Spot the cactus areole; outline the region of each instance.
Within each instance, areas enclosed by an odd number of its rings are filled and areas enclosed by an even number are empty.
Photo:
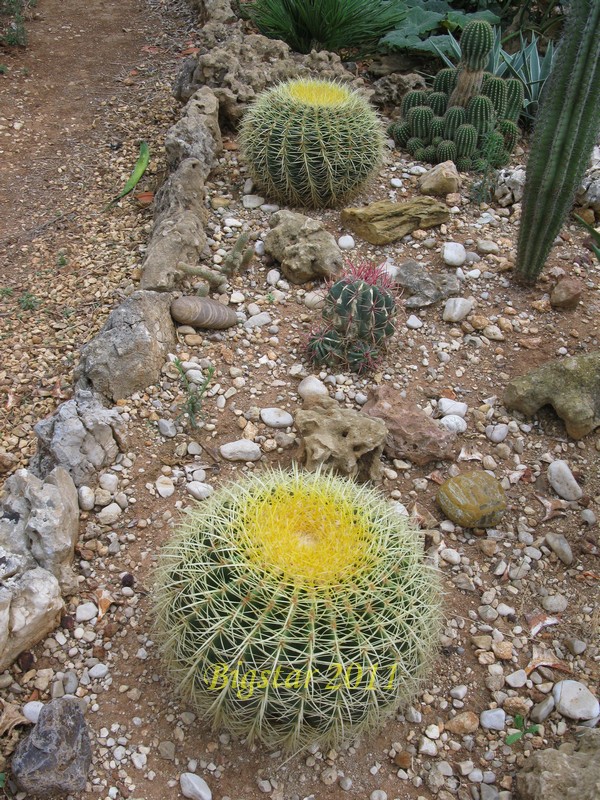
[[[155,601],[158,635],[166,665],[184,698],[216,726],[276,747],[298,748],[314,742],[332,746],[381,724],[385,717],[412,698],[426,669],[431,666],[439,630],[439,605],[436,574],[424,563],[419,531],[374,490],[330,474],[296,471],[269,471],[223,489],[189,512],[178,533],[161,554]]]
[[[384,137],[383,128],[374,110],[358,92],[343,84],[325,80],[289,80],[263,92],[245,114],[241,128],[241,148],[251,176],[268,197],[290,205],[318,208],[338,205],[357,192],[382,164]]]

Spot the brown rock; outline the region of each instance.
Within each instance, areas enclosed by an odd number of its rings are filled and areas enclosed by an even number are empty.
[[[393,760],[395,765],[402,769],[406,770],[412,767],[412,755],[410,752],[402,750],[396,754]]]
[[[444,197],[449,194],[457,193],[460,187],[460,176],[453,161],[450,160],[436,165],[426,173],[419,178],[418,184],[421,194],[426,195],[440,196]]]
[[[193,296],[182,296],[172,302],[170,308],[171,315],[176,322],[183,325],[189,325],[200,328],[222,330],[233,326],[239,323],[237,315],[232,309],[218,302],[205,297]]]
[[[512,716],[519,715],[527,717],[533,705],[533,701],[529,698],[525,697],[515,696],[515,697],[507,697],[502,706],[506,713]]]
[[[0,454],[0,474],[6,473],[12,469],[18,463],[18,459],[13,454],[6,452],[2,451]]]
[[[574,213],[590,225],[595,226],[595,216],[593,208],[584,208],[580,207],[574,209]]]
[[[438,492],[437,499],[439,504],[446,516],[454,522],[466,528],[489,528],[497,524],[506,508],[507,503],[504,491],[499,481],[487,472],[474,470],[449,479],[443,483]]]
[[[577,307],[583,293],[584,285],[582,281],[573,277],[565,277],[557,283],[552,292],[550,298],[550,303],[553,308],[564,309],[573,309]]]
[[[445,723],[445,730],[456,735],[464,735],[472,733],[478,729],[479,725],[479,718],[474,712],[467,711],[456,715],[456,716]]]
[[[384,420],[387,430],[384,448],[386,453],[390,458],[405,459],[420,466],[439,460],[454,460],[457,450],[455,434],[442,428],[415,405],[402,397],[398,391],[383,385],[375,390],[363,408],[363,413]]]
[[[428,197],[418,197],[403,203],[397,203],[385,200],[376,202],[364,207],[348,207],[341,212],[341,223],[371,244],[384,245],[395,241],[417,229],[426,229],[446,222],[449,218],[448,206]]]
[[[492,647],[493,651],[497,658],[501,660],[511,660],[513,651],[512,642],[504,640],[500,642],[493,642]]]

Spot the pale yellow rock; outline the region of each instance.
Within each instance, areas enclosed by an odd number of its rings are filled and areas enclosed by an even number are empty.
[[[409,201],[400,203],[385,200],[376,202],[364,207],[346,207],[341,214],[341,224],[372,244],[381,245],[393,242],[418,229],[431,228],[449,220],[449,211],[447,206],[429,197],[417,197]]]

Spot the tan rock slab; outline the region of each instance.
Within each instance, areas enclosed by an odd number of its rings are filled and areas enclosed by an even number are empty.
[[[348,228],[371,244],[382,245],[394,242],[417,229],[427,229],[448,221],[450,212],[446,205],[429,197],[415,197],[408,202],[398,203],[385,200],[376,202],[364,207],[349,207],[344,209],[341,214],[342,225]]]

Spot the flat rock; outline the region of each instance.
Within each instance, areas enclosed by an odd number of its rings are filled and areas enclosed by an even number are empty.
[[[260,459],[262,454],[260,446],[254,442],[244,439],[243,439],[221,445],[219,449],[221,455],[225,460],[232,461],[256,461]]]
[[[418,184],[421,194],[425,195],[442,196],[444,197],[449,194],[458,192],[460,187],[460,177],[456,167],[453,161],[446,161],[436,165],[419,178]]]
[[[77,699],[61,698],[49,702],[41,710],[37,723],[31,733],[19,743],[12,760],[12,772],[19,788],[29,796],[33,795],[42,797],[69,794],[80,796],[85,789],[87,777],[92,758],[91,743],[85,720]]]
[[[437,460],[452,460],[456,457],[457,447],[456,438],[450,431],[444,430],[414,404],[402,397],[399,391],[384,385],[374,390],[362,410],[366,415],[383,420],[387,430],[384,447],[386,454],[393,459],[405,459],[420,466]]]
[[[155,482],[155,486],[158,493],[162,498],[167,498],[173,495],[175,491],[175,487],[172,480],[166,475],[161,475]]]
[[[556,493],[562,498],[569,501],[574,501],[578,500],[582,497],[583,492],[573,475],[567,462],[563,460],[556,460],[549,465],[547,471],[547,478],[549,483]]]
[[[501,731],[505,729],[506,714],[503,709],[497,708],[495,709],[484,710],[480,715],[480,724],[484,729]]]
[[[466,711],[458,714],[445,723],[445,729],[453,734],[462,735],[473,733],[479,728],[479,717],[474,713],[470,711]]]
[[[554,685],[552,693],[556,706],[556,710],[562,715],[570,719],[577,720],[586,720],[593,719],[600,714],[600,704],[598,700],[592,693],[585,684],[579,682],[574,680],[563,680]]]
[[[458,294],[460,290],[460,281],[455,275],[447,273],[430,273],[426,271],[422,263],[410,260],[398,265],[393,265],[389,270],[395,282],[399,284],[406,292],[405,307],[413,309],[429,306],[450,296]]]
[[[384,200],[373,203],[364,207],[346,207],[341,214],[341,223],[371,244],[382,245],[394,242],[417,229],[425,229],[439,225],[449,220],[449,211],[447,206],[429,197],[417,197],[412,200],[400,203]]]
[[[495,526],[499,521],[507,506],[507,502],[504,491],[499,481],[487,472],[474,470],[448,479],[441,485],[437,495],[437,500],[445,515],[454,522],[466,528],[489,528]]]
[[[269,427],[279,429],[285,429],[293,424],[293,418],[290,413],[282,409],[270,407],[272,408],[265,408],[260,410],[260,417],[263,423]]]
[[[564,420],[567,432],[573,439],[580,439],[600,425],[600,350],[593,353],[571,357],[547,363],[525,375],[515,379],[508,384],[504,394],[503,403],[509,409],[515,409],[530,417],[540,408],[548,404],[552,405],[559,417]]]

